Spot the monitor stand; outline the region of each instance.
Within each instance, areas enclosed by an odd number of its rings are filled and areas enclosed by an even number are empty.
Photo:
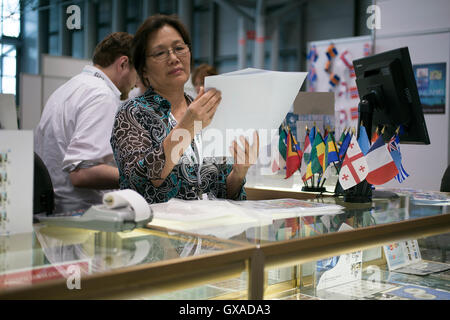
[[[395,199],[399,198],[399,195],[397,193],[389,191],[383,190],[373,190],[372,193],[372,198],[375,199]]]
[[[343,190],[344,200],[345,202],[358,203],[362,203],[371,202],[372,200],[372,186],[364,180],[364,181],[353,187],[346,190]]]

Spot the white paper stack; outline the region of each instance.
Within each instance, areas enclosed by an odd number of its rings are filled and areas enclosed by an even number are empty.
[[[294,217],[324,215],[332,215],[341,213],[343,208],[338,205],[331,205],[311,202],[294,199],[261,200],[245,201],[236,201],[220,199],[212,200],[188,200],[172,199],[165,203],[155,204],[150,205],[154,214],[154,219],[150,224],[164,227],[169,229],[206,234],[227,238],[240,233],[251,227],[258,227],[272,224],[274,220]]]
[[[240,135],[247,137],[252,144],[252,135],[255,130],[259,132],[260,149],[268,145],[292,106],[306,77],[307,72],[280,72],[249,68],[246,69],[205,78],[205,91],[214,88],[221,91],[222,100],[209,126],[204,129],[202,133],[204,157],[220,157],[224,156],[231,157],[228,148],[233,140],[238,139]]]

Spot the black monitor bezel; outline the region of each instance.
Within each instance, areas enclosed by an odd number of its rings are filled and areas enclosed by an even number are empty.
[[[388,141],[392,136],[400,125],[402,124],[405,130],[400,136],[400,142],[408,144],[430,144],[430,141],[423,111],[418,92],[408,48],[403,47],[352,61],[353,63],[356,76],[356,83],[361,101],[368,98],[375,91],[382,93],[375,98],[371,97],[373,110],[372,122],[364,125],[371,128],[370,135],[375,131],[376,127],[380,128],[385,127],[383,135],[384,140]],[[393,120],[392,111],[397,113],[398,118]],[[383,70],[391,73],[387,76],[382,75]],[[378,80],[379,88],[373,88]],[[388,106],[384,109],[376,104]],[[393,96],[393,91],[395,91],[396,97]],[[408,119],[405,123],[400,123]],[[386,121],[390,123],[381,123]],[[359,121],[361,123],[361,115]]]

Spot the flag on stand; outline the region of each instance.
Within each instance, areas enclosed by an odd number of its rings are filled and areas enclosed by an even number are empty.
[[[325,144],[320,133],[321,132],[318,132],[315,137],[312,148],[310,160],[311,162],[311,170],[313,174],[316,173],[322,173],[326,169],[324,161],[325,159]]]
[[[286,147],[287,143],[287,135],[285,131],[281,126],[279,129],[279,142],[278,147],[279,153],[280,153],[284,160],[286,160],[286,155],[287,151]]]
[[[292,134],[291,134],[290,130],[288,130],[287,137],[288,141],[287,145],[286,162],[286,175],[285,179],[286,179],[292,176],[299,168],[301,159],[297,151],[296,147],[292,138],[293,138]]]
[[[362,125],[360,125],[360,129],[358,141],[360,148],[365,156],[370,148],[370,143],[368,137],[367,132],[364,126]]]
[[[339,161],[339,157],[337,151],[336,142],[335,144],[334,138],[331,132],[330,132],[327,137],[326,140],[325,145],[326,143],[326,150],[325,152],[327,160],[326,161],[326,166],[328,167],[329,164],[333,162]]]
[[[343,132],[342,132],[338,142],[337,143],[339,147],[341,147],[344,140],[346,136],[346,132],[345,134],[346,129],[344,129]]]
[[[399,141],[400,141],[398,134],[395,134],[390,140],[388,145],[388,149],[394,161],[399,172],[395,177],[396,180],[400,183],[402,183],[409,175],[404,168],[402,164],[402,157],[400,151]]]
[[[339,150],[339,158],[342,160],[344,157],[351,140],[353,135],[351,134],[350,130],[348,131],[346,135]]]
[[[379,136],[375,142],[370,148],[366,156],[368,167],[369,165],[369,172],[366,178],[367,182],[374,185],[380,185],[385,183],[389,181],[395,177],[399,172],[395,163],[386,145],[385,144],[382,136]]]
[[[310,156],[312,148],[309,138],[309,134],[306,134],[303,152],[303,156],[302,158],[300,172],[301,172],[302,180],[305,181],[309,179],[312,175],[312,172],[310,176],[307,173],[308,163],[310,163]]]
[[[332,171],[333,166],[331,166],[332,163],[340,161],[339,160],[339,156],[338,156],[336,143],[333,136],[332,132],[329,132],[325,140],[325,158],[326,168],[322,176],[323,179],[328,179]],[[337,174],[337,170],[334,165],[334,169]]]
[[[303,155],[303,153],[298,142],[297,141],[294,135],[293,135],[291,130],[288,131],[290,132],[293,143],[300,158],[300,163]]]
[[[314,125],[309,132],[309,140],[312,145],[315,139],[316,133],[316,129],[315,125]]]
[[[344,190],[348,189],[356,185],[365,179],[368,173],[368,165],[364,156],[358,144],[356,137],[352,135],[345,157],[340,170],[339,177],[339,181],[341,185]]]
[[[378,132],[378,128],[377,127],[373,134],[371,140],[371,144],[374,144],[376,140],[377,140],[379,136]]]

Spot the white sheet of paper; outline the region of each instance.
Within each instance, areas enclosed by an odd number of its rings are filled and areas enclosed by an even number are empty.
[[[214,88],[221,91],[222,100],[209,126],[202,130],[203,157],[231,157],[229,150],[230,143],[235,139],[239,142],[240,134],[248,138],[250,144],[253,143],[252,135],[255,130],[259,132],[260,149],[268,145],[292,106],[295,99],[299,92],[308,72],[280,72],[249,68],[246,69],[205,78],[205,91]]]

